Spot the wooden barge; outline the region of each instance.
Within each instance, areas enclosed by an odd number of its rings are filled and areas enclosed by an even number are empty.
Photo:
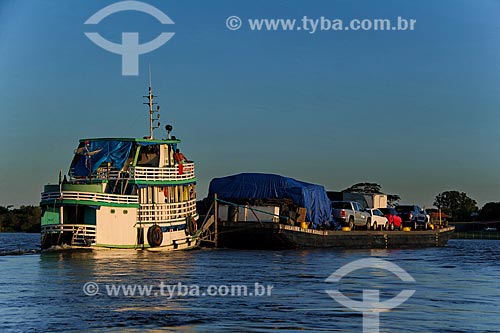
[[[305,229],[300,227],[276,223],[218,221],[217,226],[218,234],[217,247],[255,249],[281,249],[304,248],[337,248],[360,249],[394,249],[436,247],[446,246],[454,231],[454,227],[423,231],[340,231]]]

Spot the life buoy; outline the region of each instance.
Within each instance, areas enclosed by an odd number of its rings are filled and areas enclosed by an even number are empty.
[[[160,246],[163,240],[163,232],[160,226],[158,225],[154,225],[150,227],[149,227],[147,235],[148,242],[151,247],[156,247]]]
[[[193,235],[196,233],[197,229],[197,225],[196,221],[192,216],[188,216],[186,219],[186,231],[188,235]]]

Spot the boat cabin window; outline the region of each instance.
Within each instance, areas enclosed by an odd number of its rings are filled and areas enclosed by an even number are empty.
[[[138,158],[137,162],[137,166],[150,167],[158,167],[159,165],[159,145],[150,145],[146,146],[141,146],[140,149]]]

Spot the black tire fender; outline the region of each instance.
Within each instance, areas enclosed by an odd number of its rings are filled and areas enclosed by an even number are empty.
[[[150,227],[149,227],[147,235],[148,244],[152,247],[157,247],[161,245],[163,240],[163,232],[160,226],[158,225],[154,225]]]

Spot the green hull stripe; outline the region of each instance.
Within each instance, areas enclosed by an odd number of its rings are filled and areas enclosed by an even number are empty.
[[[66,204],[75,205],[81,205],[98,206],[121,207],[135,208],[139,208],[140,206],[139,204],[135,204],[115,203],[98,201],[80,200],[70,200],[62,199],[64,200],[59,200],[55,199],[57,200],[44,201],[39,204],[43,205],[47,205],[58,204],[62,205]]]

